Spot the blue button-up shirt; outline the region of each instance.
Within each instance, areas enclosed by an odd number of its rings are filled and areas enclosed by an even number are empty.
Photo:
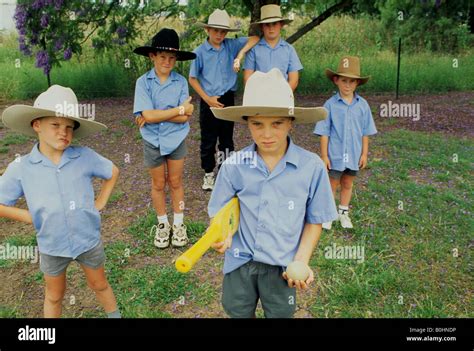
[[[219,49],[214,48],[207,40],[193,51],[198,55],[191,63],[189,76],[198,79],[201,86],[208,96],[221,96],[230,90],[237,91],[237,74],[233,69],[233,61],[248,40],[247,36],[235,39],[225,39],[222,43]]]
[[[234,234],[231,248],[225,252],[224,274],[232,271],[251,260],[277,266],[285,267],[293,260],[298,248],[305,223],[317,224],[334,220],[338,217],[327,173],[323,162],[317,155],[297,146],[289,138],[289,145],[286,153],[271,173],[270,173],[263,160],[255,151],[255,144],[249,146],[229,157],[223,164],[219,172],[208,206],[209,217],[213,217],[232,197],[237,196],[240,203],[240,219],[238,231]]]
[[[152,69],[137,79],[135,90],[134,106],[133,110],[135,115],[139,115],[142,111],[149,110],[166,110],[180,106],[189,96],[189,91],[186,79],[178,73],[171,71],[170,75],[166,81],[162,84],[156,74],[155,70]],[[156,147],[159,147],[161,155],[167,155],[171,153],[178,147],[188,134],[190,129],[189,123],[174,123],[165,121],[160,123],[146,123],[140,130],[143,139]]]
[[[259,71],[266,73],[273,68],[278,68],[285,77],[288,81],[288,73],[304,69],[294,47],[282,39],[277,44],[273,49],[263,37],[247,54],[245,60],[244,69],[247,69],[255,71]]]
[[[10,163],[4,175],[0,177],[0,204],[12,207],[21,196],[25,197],[37,234],[37,239],[40,252],[48,255],[74,258],[96,246],[100,240],[100,228],[101,224],[100,215],[96,208],[92,181],[93,177],[108,179],[112,177],[112,162],[86,147],[69,147],[64,151],[59,164],[55,165],[40,152],[37,143],[30,153]]]
[[[346,168],[352,170],[359,170],[359,163],[362,151],[362,137],[376,134],[377,132],[370,108],[366,100],[356,93],[350,105],[337,93],[327,101],[324,106],[329,112],[328,117],[324,120],[317,123],[314,130],[314,134],[329,137],[328,154],[332,169],[340,171],[344,171]]]

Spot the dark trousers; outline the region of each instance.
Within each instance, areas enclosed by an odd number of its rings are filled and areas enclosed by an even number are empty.
[[[215,118],[210,109],[209,105],[201,99],[200,104],[200,115],[199,117],[201,133],[201,143],[200,147],[201,165],[205,172],[209,173],[214,170],[216,163],[215,157],[217,140],[219,142],[218,146],[218,150],[224,153],[224,158],[234,150],[233,135],[234,122],[226,121]],[[217,100],[225,106],[225,107],[234,106],[234,92],[229,91]]]

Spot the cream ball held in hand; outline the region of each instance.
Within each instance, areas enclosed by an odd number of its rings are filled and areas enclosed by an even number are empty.
[[[300,261],[292,261],[288,266],[286,270],[287,275],[289,279],[296,280],[306,281],[308,278],[310,274],[309,268],[304,262]]]

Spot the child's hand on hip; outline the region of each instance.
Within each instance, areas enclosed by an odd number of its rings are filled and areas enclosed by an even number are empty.
[[[314,281],[314,274],[310,267],[308,266],[309,274],[308,278],[305,281],[301,280],[294,280],[288,277],[287,272],[283,272],[282,276],[287,282],[289,287],[291,288],[295,287],[299,290],[304,290],[308,289],[310,284]]]
[[[143,118],[140,114],[140,116],[136,116],[135,121],[135,122],[139,128],[142,128],[146,122],[144,116]]]

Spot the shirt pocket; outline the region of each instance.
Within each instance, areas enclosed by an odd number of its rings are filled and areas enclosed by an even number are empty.
[[[289,236],[299,236],[301,232],[304,222],[305,208],[305,204],[301,201],[295,198],[287,198],[284,200],[279,200],[278,212],[278,216],[277,221],[279,230],[282,235]]]

